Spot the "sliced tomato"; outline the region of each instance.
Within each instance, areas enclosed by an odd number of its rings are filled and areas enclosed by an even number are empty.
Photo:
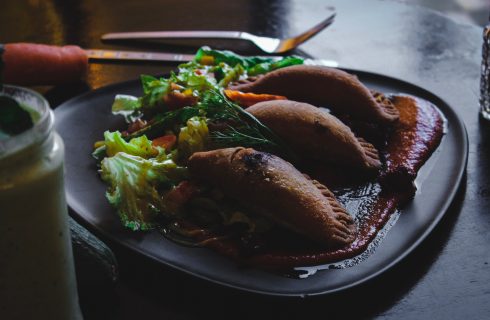
[[[177,138],[174,134],[169,134],[153,139],[152,142],[152,146],[155,147],[162,147],[166,149],[164,150],[170,150],[175,145]]]

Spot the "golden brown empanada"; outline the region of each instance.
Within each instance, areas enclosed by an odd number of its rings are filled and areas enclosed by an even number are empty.
[[[221,189],[226,195],[237,200],[258,213],[266,216],[281,225],[329,247],[339,247],[347,245],[354,241],[356,228],[353,219],[336,200],[333,195],[326,187],[302,174],[288,162],[276,156],[249,148],[236,147],[195,153],[189,158],[189,168],[192,178],[207,182]]]
[[[310,103],[316,106],[326,107],[339,114],[347,114],[352,117],[376,123],[388,124],[398,120],[399,114],[397,109],[391,104],[385,103],[378,92],[374,98],[373,93],[360,82],[357,77],[339,69],[317,66],[296,65],[275,70],[264,75],[232,84],[229,89],[245,92],[263,93],[287,96],[288,99]]]
[[[320,109],[309,104],[289,100],[261,101],[245,110],[250,113],[267,126],[288,144],[301,157],[324,160],[328,162],[363,170],[379,169],[381,165],[378,152],[374,146],[361,138],[356,138],[351,129],[332,115]]]

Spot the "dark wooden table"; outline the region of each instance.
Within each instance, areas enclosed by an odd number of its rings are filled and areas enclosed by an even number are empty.
[[[113,31],[218,29],[229,30],[233,29],[274,36],[290,36],[321,20],[331,4],[337,8],[338,16],[334,25],[301,47],[303,51],[313,56],[337,60],[341,67],[370,71],[402,79],[423,87],[441,97],[454,107],[467,126],[470,144],[469,158],[466,176],[450,209],[434,231],[415,251],[391,270],[361,286],[332,295],[305,299],[281,299],[251,295],[226,289],[192,278],[149,261],[110,243],[118,258],[121,269],[120,281],[112,288],[81,284],[81,303],[86,319],[125,319],[258,318],[313,318],[470,319],[488,319],[490,314],[490,125],[478,119],[479,78],[481,55],[481,29],[475,26],[460,25],[435,12],[395,2],[370,0],[341,1],[289,0],[223,1],[167,0],[128,1],[58,0],[43,1],[27,0],[8,0],[0,6],[0,43],[26,41],[56,44],[77,44],[84,47],[119,48],[102,45],[99,40],[101,34]],[[144,64],[91,64],[86,85],[41,89],[54,106],[78,93],[108,84],[138,77],[142,73],[156,74],[168,71],[172,65]],[[147,45],[148,49],[183,50],[193,52],[193,48],[180,46]],[[252,52],[251,46],[233,45],[242,51]]]

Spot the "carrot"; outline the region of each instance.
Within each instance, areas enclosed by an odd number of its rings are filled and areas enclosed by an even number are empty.
[[[155,147],[162,147],[166,149],[164,150],[169,150],[175,145],[177,137],[173,134],[169,134],[153,139],[152,142],[152,146]]]
[[[85,52],[80,47],[71,45],[61,47],[41,44],[21,43],[11,43],[4,45],[4,51],[2,59],[4,64],[4,83],[23,85],[55,85],[76,82],[84,78],[88,69],[88,58]]]
[[[227,97],[231,100],[241,105],[241,106],[248,107],[253,105],[259,102],[273,100],[288,100],[285,96],[266,94],[245,93],[240,91],[232,90],[224,90]]]

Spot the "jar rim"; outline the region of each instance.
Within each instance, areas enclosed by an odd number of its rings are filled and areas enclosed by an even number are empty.
[[[54,122],[54,115],[47,100],[39,93],[30,89],[22,87],[9,85],[3,85],[3,88],[0,92],[0,94],[6,95],[29,107],[39,114],[39,118],[35,122],[33,127],[19,134],[10,137],[6,139],[0,140],[0,160],[27,148],[28,147],[40,143],[45,140],[53,128]]]

